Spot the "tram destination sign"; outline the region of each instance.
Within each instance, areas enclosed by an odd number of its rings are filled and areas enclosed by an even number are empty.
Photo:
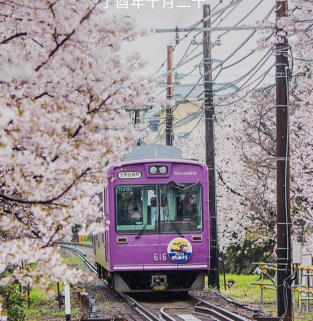
[[[141,172],[133,171],[129,172],[131,171],[122,171],[118,173],[118,178],[123,179],[140,179],[142,177],[142,173]]]

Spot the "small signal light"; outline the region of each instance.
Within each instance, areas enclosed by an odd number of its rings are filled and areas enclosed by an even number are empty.
[[[192,241],[195,242],[202,242],[202,236],[192,236]]]
[[[151,166],[149,170],[150,172],[150,174],[156,174],[157,172],[157,167],[153,166]]]
[[[162,174],[166,174],[167,172],[167,167],[165,166],[161,166],[159,169],[160,173]]]
[[[127,244],[128,242],[128,238],[124,237],[118,237],[117,239],[117,243],[120,244]]]

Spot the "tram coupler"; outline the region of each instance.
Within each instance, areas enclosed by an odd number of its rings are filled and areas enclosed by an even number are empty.
[[[167,275],[152,275],[151,282],[151,288],[155,291],[164,291],[166,290],[168,286],[167,279]]]

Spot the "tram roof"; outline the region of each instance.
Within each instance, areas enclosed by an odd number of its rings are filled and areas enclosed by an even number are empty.
[[[126,161],[131,160],[141,159],[160,158],[181,159],[182,158],[182,154],[180,149],[172,146],[162,145],[153,144],[149,144],[147,145],[142,145],[133,147],[131,151],[125,155],[125,159]]]

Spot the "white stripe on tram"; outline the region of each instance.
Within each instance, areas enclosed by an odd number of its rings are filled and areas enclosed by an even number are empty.
[[[143,266],[113,266],[113,269],[116,270],[143,270]]]
[[[161,266],[155,265],[151,265],[153,266],[144,266],[145,271],[146,270],[161,269],[173,269],[177,270],[177,265],[159,265]]]
[[[176,269],[174,270],[181,269],[202,268],[207,268],[207,265],[188,265],[184,264],[182,265],[178,264],[180,265],[160,265],[142,266],[114,266],[113,269],[116,270],[146,270],[163,269],[161,270],[170,269]]]
[[[207,268],[207,265],[180,265],[179,264],[178,269],[193,268]]]

